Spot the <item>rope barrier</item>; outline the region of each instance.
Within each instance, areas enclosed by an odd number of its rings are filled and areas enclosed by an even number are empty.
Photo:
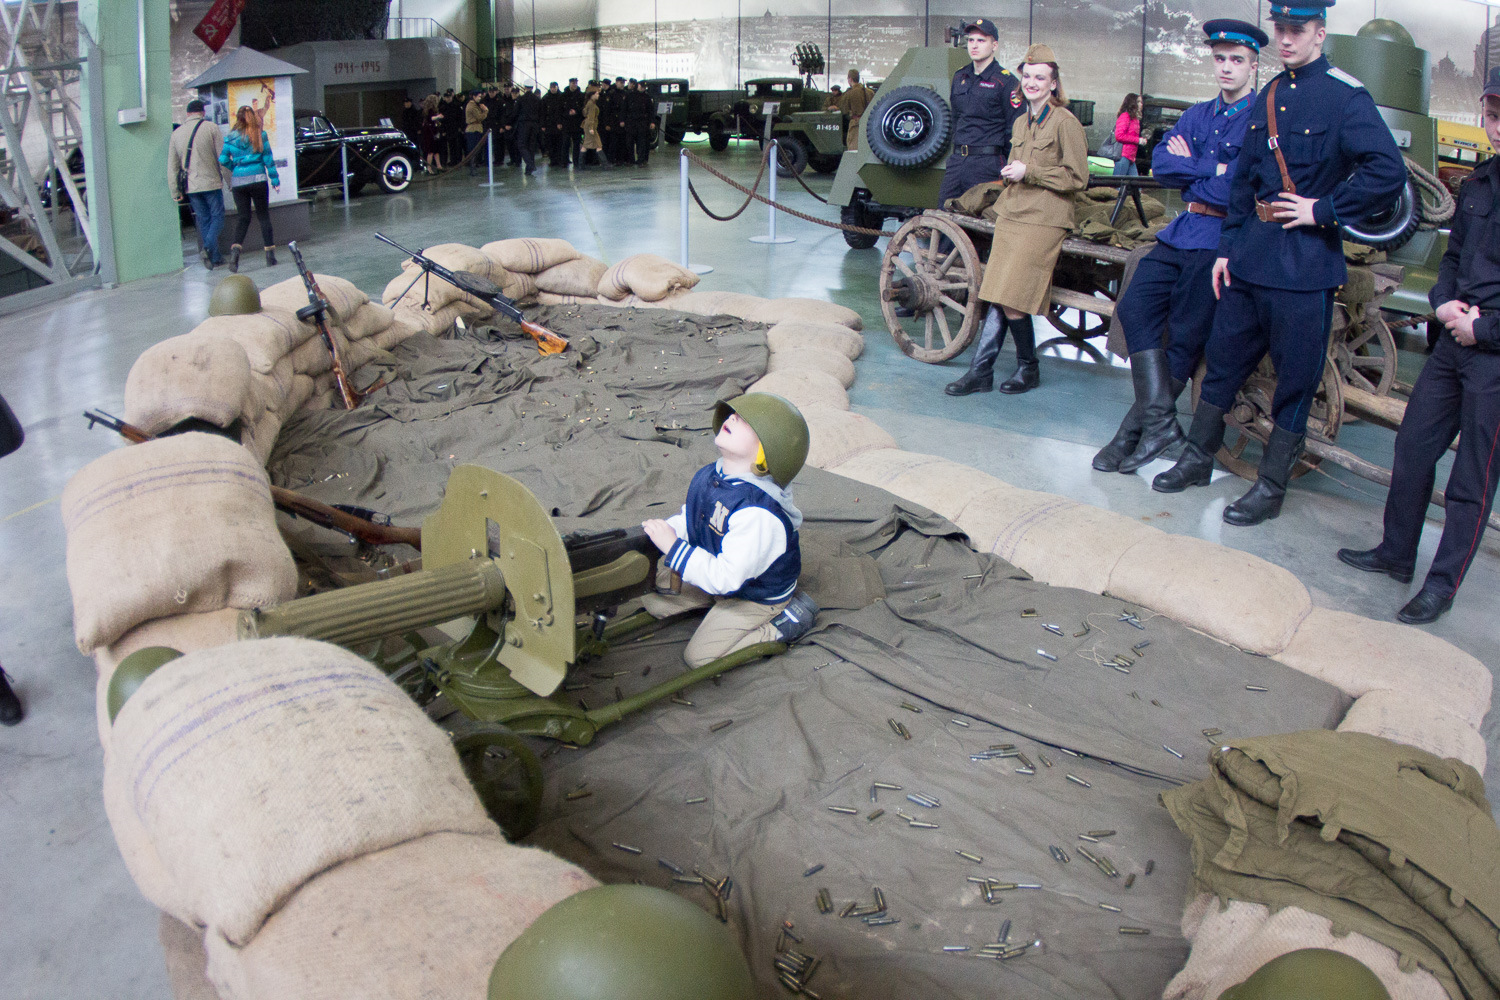
[[[710,174],[747,195],[747,204],[750,199],[762,202],[786,214],[823,227],[861,234],[888,237],[895,235],[895,232],[830,222],[796,210],[775,202],[761,195],[754,189],[748,188],[717,170],[691,151],[683,151],[684,156]],[[699,199],[699,206],[708,212]],[[763,155],[763,172],[765,159]]]
[[[692,183],[688,181],[688,190],[694,200],[705,214],[716,221],[725,222],[735,219],[745,211],[754,199],[764,177],[769,157],[769,148],[762,153],[759,170],[756,176],[753,189],[747,192],[747,196],[744,202],[729,215],[718,215],[708,208]],[[700,159],[688,152],[689,159],[702,163]],[[742,186],[734,183],[735,187],[745,190]]]

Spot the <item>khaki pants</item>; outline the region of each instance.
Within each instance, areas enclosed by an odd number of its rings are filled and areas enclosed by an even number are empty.
[[[658,619],[704,607],[711,608],[684,650],[684,660],[691,667],[699,667],[735,651],[760,642],[778,641],[778,631],[769,623],[786,605],[788,601],[766,604],[742,599],[714,596],[685,583],[680,594],[658,593],[643,595],[642,602],[645,610]],[[667,589],[670,573],[662,560],[657,577],[657,587],[662,590]]]

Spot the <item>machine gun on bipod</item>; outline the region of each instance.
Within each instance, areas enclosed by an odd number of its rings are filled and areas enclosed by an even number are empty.
[[[499,287],[483,276],[466,271],[452,271],[421,253],[407,249],[377,231],[376,238],[408,255],[421,271],[396,299],[405,295],[419,280],[428,281],[433,276],[445,281],[461,291],[485,303],[518,324],[524,332],[537,342],[539,354],[548,355],[564,352],[568,345],[567,340],[538,324],[526,319],[514,301],[505,295]]]

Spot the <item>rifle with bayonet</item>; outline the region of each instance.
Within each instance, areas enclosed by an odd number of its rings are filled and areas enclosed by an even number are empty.
[[[332,370],[339,393],[347,409],[355,409],[362,399],[383,386],[386,380],[379,381],[364,391],[355,390],[344,369],[337,346],[327,319],[330,306],[305,262],[295,241],[289,241],[288,246],[308,293],[309,303],[295,313],[300,321],[313,323],[330,352]]]
[[[278,509],[294,517],[301,517],[319,526],[338,531],[368,545],[406,544],[421,550],[421,529],[391,525],[389,516],[364,508],[345,504],[330,505],[291,490],[272,485],[271,490],[272,501]],[[90,410],[83,413],[91,428],[99,424],[119,434],[132,443],[144,443],[158,437],[101,410]],[[221,429],[206,424],[202,429],[222,433]]]
[[[466,271],[454,272],[421,253],[407,249],[377,231],[376,238],[408,255],[421,271],[402,292],[402,297],[418,281],[434,276],[448,282],[461,291],[482,301],[520,325],[521,329],[537,342],[539,353],[546,355],[560,353],[567,349],[568,341],[542,326],[526,319],[514,301],[505,295],[499,287],[483,276]]]

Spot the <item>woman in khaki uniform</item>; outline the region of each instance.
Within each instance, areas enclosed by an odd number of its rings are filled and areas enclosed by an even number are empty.
[[[599,162],[598,154],[603,149],[599,130],[599,88],[591,83],[587,90],[582,121],[583,138],[581,147],[583,154],[583,166],[596,166]]]
[[[1052,275],[1064,238],[1074,223],[1072,196],[1088,186],[1087,140],[1082,126],[1068,108],[1053,51],[1046,44],[1033,44],[1019,68],[1020,93],[1028,105],[1025,116],[1015,121],[1009,162],[1000,171],[1006,185],[995,205],[995,233],[979,297],[994,305],[987,314],[969,371],[947,389],[952,396],[992,389],[993,368],[1008,327],[1014,337],[1019,364],[1014,375],[999,386],[1000,391],[1012,394],[1025,392],[1040,385],[1032,316],[1047,312]]]

